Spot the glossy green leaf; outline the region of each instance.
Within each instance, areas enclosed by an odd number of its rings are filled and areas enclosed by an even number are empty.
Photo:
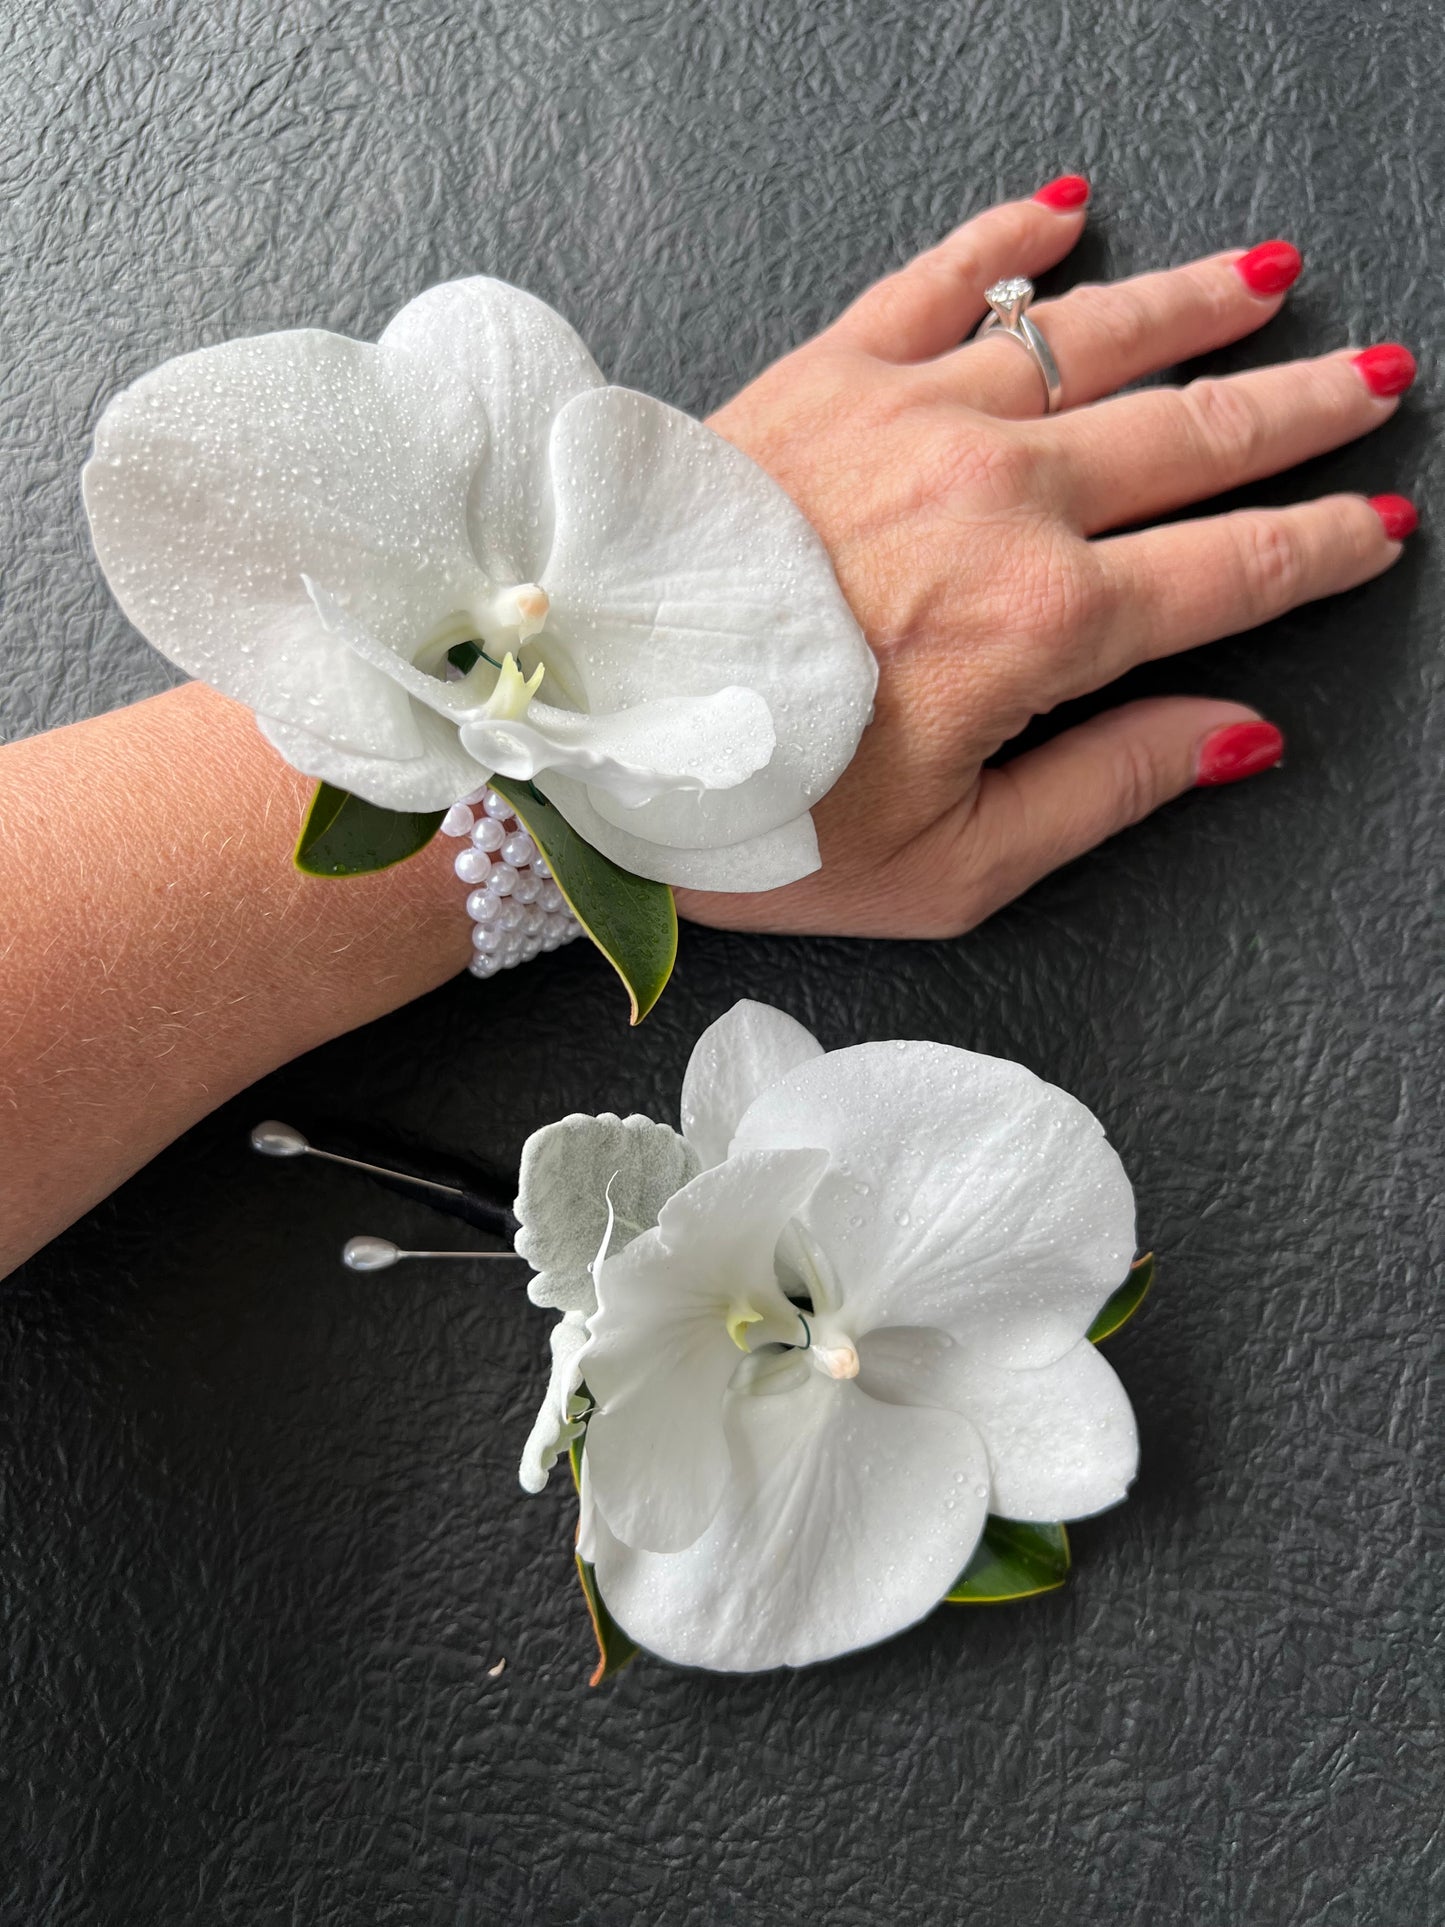
[[[1111,1295],[1089,1328],[1087,1336],[1090,1341],[1098,1343],[1114,1334],[1136,1311],[1149,1290],[1154,1276],[1154,1259],[1151,1252],[1136,1260],[1123,1284]]]
[[[631,1023],[638,1024],[654,1006],[671,975],[677,948],[677,916],[670,887],[638,877],[610,860],[574,831],[561,812],[528,782],[492,776],[491,786],[506,798],[542,852],[554,878],[580,924],[620,975],[632,1003]]]
[[[591,1618],[598,1649],[598,1662],[588,1682],[594,1687],[613,1677],[627,1666],[641,1649],[615,1622],[599,1592],[593,1566],[577,1555],[575,1561],[586,1604]],[[580,1492],[580,1468],[582,1440],[575,1440],[570,1447],[570,1460],[574,1481]]]
[[[979,1544],[968,1566],[946,1595],[946,1603],[996,1603],[1025,1598],[1062,1587],[1071,1564],[1068,1540],[1064,1525],[1020,1522],[989,1515]]]
[[[479,644],[473,641],[464,641],[449,648],[447,652],[447,660],[465,675],[480,660],[484,659],[491,661]]]
[[[382,808],[322,781],[318,786],[304,821],[293,859],[296,868],[306,874],[321,877],[346,877],[372,873],[394,866],[419,852],[437,832],[444,812],[398,812]]]

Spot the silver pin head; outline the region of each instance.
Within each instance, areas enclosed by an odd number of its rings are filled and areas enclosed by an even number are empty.
[[[343,1247],[342,1260],[344,1265],[356,1272],[371,1272],[391,1267],[404,1255],[394,1243],[376,1236],[360,1235],[349,1239]]]
[[[292,1126],[275,1120],[266,1120],[255,1126],[250,1133],[250,1146],[257,1153],[271,1157],[287,1158],[306,1154],[311,1148],[305,1136]]]

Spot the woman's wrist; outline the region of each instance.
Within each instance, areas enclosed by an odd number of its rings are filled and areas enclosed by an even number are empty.
[[[24,1257],[213,1107],[278,1065],[435,987],[465,965],[471,952],[449,846],[440,838],[413,860],[372,876],[333,881],[299,875],[290,859],[312,786],[269,748],[248,711],[201,684],[188,684],[126,709],[0,751],[0,820],[7,893],[28,907],[12,929],[0,1000],[6,1051],[0,1066],[0,1137],[9,1203],[0,1226],[0,1272]]]
[[[286,764],[263,738],[250,711],[201,683],[189,683],[144,703],[79,727],[98,736],[115,771],[116,840],[130,844],[151,888],[163,891],[181,950],[166,959],[166,984],[212,1022],[212,1039],[234,1053],[245,1070],[256,1053],[278,1063],[371,1020],[441,983],[466,963],[469,952],[450,849],[436,841],[410,861],[369,876],[334,880],[302,875],[290,859],[315,784]],[[224,1019],[239,998],[252,1007],[234,1027]]]

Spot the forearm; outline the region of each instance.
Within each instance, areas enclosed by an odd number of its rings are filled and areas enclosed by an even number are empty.
[[[0,1275],[21,1261],[208,1111],[276,1066],[429,990],[465,965],[469,952],[445,840],[438,839],[414,860],[373,876],[326,882],[299,875],[289,860],[312,784],[278,759],[245,709],[195,683],[124,710],[0,749],[0,894],[5,902],[0,989]]]

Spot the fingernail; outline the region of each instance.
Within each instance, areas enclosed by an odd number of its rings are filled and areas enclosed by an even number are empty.
[[[1369,498],[1369,503],[1381,520],[1387,537],[1394,541],[1403,541],[1415,531],[1418,525],[1418,514],[1413,504],[1406,498],[1397,494],[1382,494]]]
[[[1278,764],[1283,754],[1284,740],[1280,730],[1262,719],[1226,725],[1207,735],[1200,746],[1195,782],[1197,786],[1219,786],[1253,776]]]
[[[1294,284],[1302,270],[1302,258],[1297,248],[1285,240],[1271,240],[1258,245],[1247,252],[1234,263],[1235,268],[1251,293],[1259,297],[1271,297],[1282,293]]]
[[[1090,187],[1086,178],[1076,174],[1067,174],[1056,178],[1039,189],[1032,198],[1037,202],[1057,211],[1073,211],[1084,205],[1089,199]]]
[[[1410,387],[1416,377],[1416,361],[1411,352],[1401,344],[1387,343],[1370,347],[1354,356],[1354,363],[1372,393],[1381,398],[1397,396]]]

